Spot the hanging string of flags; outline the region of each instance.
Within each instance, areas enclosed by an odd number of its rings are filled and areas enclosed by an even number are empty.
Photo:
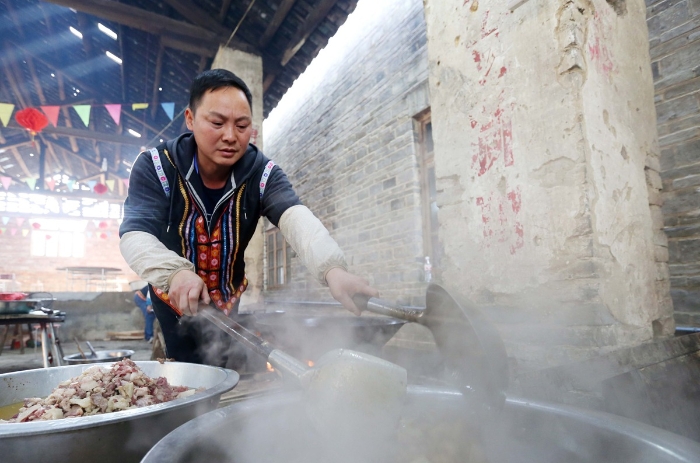
[[[55,127],[57,126],[60,109],[65,106],[72,107],[83,123],[87,127],[89,123],[92,110],[97,107],[104,107],[117,125],[120,125],[122,107],[127,106],[131,106],[132,111],[144,110],[149,108],[150,103],[133,103],[129,105],[117,104],[105,104],[93,105],[87,104],[39,106],[50,123]],[[7,128],[16,106],[11,103],[0,103],[0,123]],[[164,102],[159,105],[172,122],[174,116],[175,102]]]
[[[0,236],[9,232],[13,237],[19,231],[23,237],[27,237],[31,230],[35,232],[41,231],[43,232],[41,223],[39,221],[31,222],[25,222],[25,218],[19,217],[12,218],[5,216],[0,218],[2,225],[0,228]],[[96,220],[86,221],[84,231],[88,239],[94,237],[102,239],[107,239],[113,235],[112,228],[114,224],[111,219]],[[51,231],[46,231],[46,240],[51,239]],[[94,226],[90,227],[90,222]]]
[[[93,180],[88,181],[80,184],[71,179],[64,183],[68,191],[72,192],[76,189],[83,189],[82,186],[87,186],[90,191],[100,194],[104,194],[108,191],[112,192],[116,185],[116,180],[112,179],[106,179],[104,184]],[[37,179],[29,177],[20,180],[5,176],[0,176],[0,183],[7,192],[13,183],[21,185],[26,184],[30,190],[36,190]],[[47,178],[44,185],[51,191],[55,191],[55,188],[60,185],[54,178]],[[120,180],[128,190],[129,178],[125,179]]]

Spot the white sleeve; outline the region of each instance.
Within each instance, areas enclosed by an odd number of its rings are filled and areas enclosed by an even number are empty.
[[[124,234],[120,241],[120,251],[130,268],[141,278],[149,282],[155,287],[168,292],[172,278],[178,271],[185,269],[195,271],[194,264],[170,250],[154,236],[146,232],[132,231]]]
[[[339,267],[347,270],[347,265],[342,251],[336,242],[330,235],[328,231],[320,221],[306,206],[296,205],[286,210],[282,215],[279,221],[279,227],[283,235],[292,248],[299,256],[314,278],[323,285],[327,285],[325,277],[329,270]]]

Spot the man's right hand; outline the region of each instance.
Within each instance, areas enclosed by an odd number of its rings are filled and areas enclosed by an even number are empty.
[[[184,315],[193,316],[197,314],[200,303],[207,304],[211,303],[207,288],[203,280],[195,273],[189,270],[179,270],[172,279],[169,292],[169,302]]]

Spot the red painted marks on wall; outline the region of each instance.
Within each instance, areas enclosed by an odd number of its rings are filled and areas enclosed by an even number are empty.
[[[481,223],[483,235],[483,243],[485,247],[506,245],[510,255],[515,255],[519,249],[524,248],[524,228],[519,217],[522,206],[522,201],[520,187],[508,192],[505,197],[498,193],[493,193],[488,197],[476,197],[476,204],[481,210]]]
[[[613,56],[610,50],[606,45],[606,37],[610,37],[612,32],[611,27],[606,24],[605,19],[596,12],[593,21],[593,27],[591,31],[592,37],[589,41],[588,49],[591,62],[609,78],[613,72],[614,66]]]
[[[499,106],[493,114],[488,123],[482,125],[479,129],[479,133],[477,146],[477,151],[472,157],[472,167],[476,169],[478,176],[482,176],[492,168],[498,160],[502,158],[505,166],[508,167],[514,164],[512,133],[512,121]],[[470,122],[472,129],[477,126],[478,122],[472,119]]]

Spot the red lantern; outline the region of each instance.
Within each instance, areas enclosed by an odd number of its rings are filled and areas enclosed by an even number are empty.
[[[45,239],[48,240],[50,240],[52,238],[51,235],[47,235],[49,234],[45,235]]]
[[[93,189],[95,193],[99,194],[103,194],[107,192],[108,191],[108,187],[104,184],[101,183],[97,183],[94,187]]]
[[[41,225],[39,223],[35,222],[33,224],[32,222],[32,227],[36,230],[40,229]]]
[[[108,237],[106,233],[101,233],[100,236],[101,239],[107,239],[107,237]]]
[[[98,227],[101,229],[107,229],[108,227],[108,223],[104,221],[100,221],[102,222],[99,222]]]
[[[28,130],[32,137],[43,130],[47,126],[49,122],[46,116],[40,111],[34,108],[27,108],[16,112],[15,117],[17,123]]]

